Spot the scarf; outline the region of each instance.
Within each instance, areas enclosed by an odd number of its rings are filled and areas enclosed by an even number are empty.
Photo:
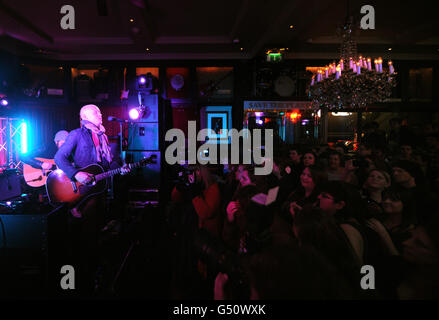
[[[90,130],[92,134],[92,138],[96,151],[97,158],[97,162],[102,162],[104,158],[111,164],[112,158],[111,151],[109,145],[108,138],[105,133],[105,129],[102,124],[98,127],[89,121],[85,120],[81,120],[81,125]]]

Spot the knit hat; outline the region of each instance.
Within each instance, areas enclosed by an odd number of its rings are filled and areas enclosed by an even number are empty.
[[[69,133],[69,132],[65,130],[62,130],[57,132],[54,138],[55,143],[59,141],[65,141]]]

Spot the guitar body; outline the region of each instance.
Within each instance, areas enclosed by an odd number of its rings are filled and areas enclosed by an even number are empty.
[[[25,181],[29,186],[34,187],[40,187],[44,185],[45,185],[48,176],[52,170],[44,170],[40,168],[35,168],[27,164],[23,163],[23,174]],[[37,160],[44,162],[48,162],[52,164],[54,166],[56,166],[54,160],[55,159],[35,158]]]
[[[47,178],[46,189],[49,200],[52,204],[63,203],[67,203],[71,206],[77,206],[87,199],[93,196],[101,193],[105,191],[107,187],[107,181],[104,179],[89,185],[84,185],[76,181],[74,182],[62,171],[58,169],[50,173]],[[93,164],[86,167],[79,169],[79,171],[86,172],[95,175],[103,173],[104,171],[102,167],[96,164]]]

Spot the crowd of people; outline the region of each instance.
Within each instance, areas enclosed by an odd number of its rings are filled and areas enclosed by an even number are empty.
[[[228,166],[198,165],[186,170],[175,186],[167,213],[168,225],[172,239],[171,257],[173,261],[172,298],[247,299],[424,299],[439,298],[439,217],[437,207],[439,184],[439,134],[431,127],[416,143],[399,128],[392,127],[390,134],[381,134],[373,123],[356,147],[349,151],[345,144],[305,145],[284,145],[275,150],[272,174],[264,176],[254,174],[254,164]],[[365,275],[363,266],[370,266],[371,273]]]

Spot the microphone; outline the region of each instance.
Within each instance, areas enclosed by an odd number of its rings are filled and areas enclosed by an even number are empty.
[[[122,122],[126,122],[126,123],[130,121],[121,119],[111,116],[109,116],[108,119],[108,121],[113,121]]]

